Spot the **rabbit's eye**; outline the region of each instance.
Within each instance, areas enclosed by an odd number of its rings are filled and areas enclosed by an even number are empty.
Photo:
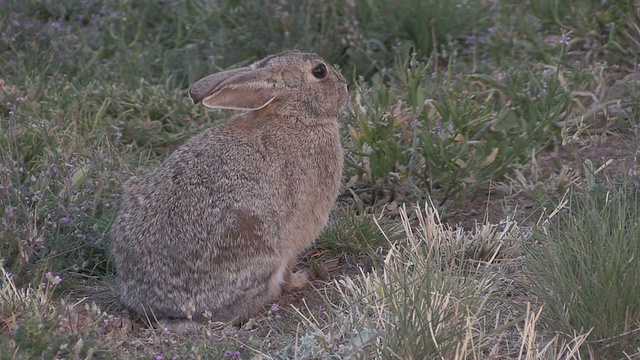
[[[319,64],[312,70],[312,74],[318,79],[321,79],[326,77],[327,73],[327,69],[325,65],[323,64]]]

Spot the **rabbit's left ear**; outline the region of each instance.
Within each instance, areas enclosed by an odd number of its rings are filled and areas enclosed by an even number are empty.
[[[201,101],[207,108],[217,108],[243,110],[257,110],[263,108],[274,100],[277,95],[277,83],[273,78],[272,72],[265,69],[242,68],[211,75],[200,80],[193,84],[188,92],[194,103]]]

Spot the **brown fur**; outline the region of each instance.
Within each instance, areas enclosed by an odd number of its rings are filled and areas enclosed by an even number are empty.
[[[347,99],[346,80],[316,55],[293,50],[268,57],[248,67],[211,75],[195,83],[190,90],[191,99],[213,108],[245,109],[250,111],[234,117],[227,123],[210,129],[191,139],[166,159],[162,165],[143,176],[130,179],[125,185],[119,212],[111,232],[111,241],[122,303],[140,315],[154,317],[167,323],[195,320],[231,321],[252,316],[266,303],[275,299],[282,290],[303,286],[306,282],[305,274],[292,274],[291,270],[301,252],[312,244],[324,226],[336,197],[342,173],[343,157],[339,136],[337,118]],[[328,72],[325,78],[317,79],[311,70],[324,63]]]

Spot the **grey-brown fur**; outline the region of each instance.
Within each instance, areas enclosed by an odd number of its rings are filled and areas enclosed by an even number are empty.
[[[226,123],[207,130],[186,142],[157,168],[143,176],[133,178],[125,183],[119,213],[111,231],[111,242],[122,303],[140,315],[171,322],[182,319],[226,321],[251,317],[266,303],[276,298],[283,287],[298,287],[306,280],[303,275],[290,273],[301,252],[311,245],[323,227],[337,195],[343,166],[343,153],[340,145],[337,118],[348,97],[345,79],[315,54],[289,51],[268,57],[248,67],[214,74],[193,84],[189,93],[195,103],[202,102],[206,107],[250,110],[232,118]],[[311,71],[320,64],[326,64],[327,76],[319,80]]]

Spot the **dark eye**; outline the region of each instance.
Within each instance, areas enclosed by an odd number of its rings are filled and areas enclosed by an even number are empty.
[[[319,64],[312,70],[312,74],[318,79],[321,79],[326,77],[327,73],[327,69],[325,65],[323,64]]]

